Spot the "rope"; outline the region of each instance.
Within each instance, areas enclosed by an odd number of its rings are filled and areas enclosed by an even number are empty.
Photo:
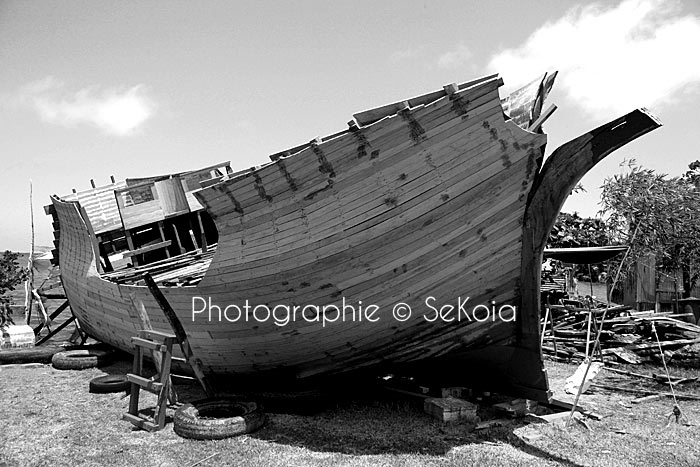
[[[653,320],[651,323],[652,330],[655,336],[659,349],[662,361],[668,380],[674,402],[674,405],[678,405],[674,389],[670,375],[666,364],[664,354],[660,342],[655,325]]]

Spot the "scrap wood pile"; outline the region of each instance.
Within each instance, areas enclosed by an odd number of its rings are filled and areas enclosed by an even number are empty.
[[[188,286],[197,284],[205,274],[216,250],[216,244],[209,246],[208,250],[204,252],[197,250],[152,263],[143,266],[131,267],[103,274],[103,278],[122,284],[136,284],[143,285],[141,279],[144,273],[149,272],[156,283],[168,286]]]
[[[540,323],[545,330],[542,337],[542,351],[566,359],[586,357],[586,353],[601,356],[604,361],[637,364],[651,361],[660,358],[659,345],[663,351],[666,361],[681,362],[700,358],[700,326],[680,320],[691,315],[666,312],[658,313],[651,311],[633,311],[629,306],[617,306],[609,308],[587,308],[565,305],[549,305],[549,312]],[[600,334],[599,348],[593,349],[597,331],[604,313],[605,317]],[[589,323],[589,315],[593,318]]]

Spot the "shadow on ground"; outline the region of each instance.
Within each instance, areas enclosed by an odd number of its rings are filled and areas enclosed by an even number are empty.
[[[284,445],[306,448],[318,452],[330,452],[355,455],[404,454],[447,455],[453,448],[468,449],[470,445],[490,444],[495,445],[507,445],[532,456],[573,467],[577,464],[532,446],[516,435],[515,431],[528,425],[522,419],[506,420],[503,426],[474,431],[474,424],[462,423],[442,423],[422,411],[422,399],[416,400],[400,398],[380,390],[360,394],[356,391],[349,395],[337,394],[333,397],[320,397],[305,402],[317,410],[312,415],[309,407],[296,407],[277,404],[274,411],[267,409],[268,423],[260,430],[250,435],[254,438]],[[480,410],[479,415],[485,419],[494,418],[492,411]],[[282,413],[278,412],[293,412],[299,408],[307,414]]]

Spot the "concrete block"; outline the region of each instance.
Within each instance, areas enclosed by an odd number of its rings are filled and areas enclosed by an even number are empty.
[[[452,397],[446,397],[444,398],[427,398],[424,402],[424,411],[436,418],[444,422],[467,421],[477,423],[480,421],[476,414],[478,406],[470,402]]]

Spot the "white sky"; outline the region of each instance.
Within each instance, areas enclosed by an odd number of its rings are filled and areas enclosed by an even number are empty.
[[[51,245],[52,227],[41,206],[49,203],[48,196],[88,188],[90,178],[103,185],[112,174],[118,179],[187,170],[228,160],[236,170],[267,162],[267,155],[345,128],[353,113],[490,73],[500,72],[508,90],[552,70],[561,71],[549,100],[560,108],[544,127],[550,137],[548,152],[572,138],[642,105],[660,117],[665,126],[612,154],[582,181],[588,192],[570,197],[564,210],[593,216],[598,208],[599,188],[605,177],[620,171],[622,159],[634,157],[644,166],[677,176],[700,155],[694,146],[700,124],[695,115],[700,99],[700,61],[696,50],[700,40],[700,1],[631,0],[599,3],[556,0],[533,2],[448,0],[439,2],[406,0],[338,2],[300,0],[295,2],[173,1],[36,1],[4,0],[0,2],[0,190],[0,249],[29,250],[29,180],[33,179],[37,245]]]

